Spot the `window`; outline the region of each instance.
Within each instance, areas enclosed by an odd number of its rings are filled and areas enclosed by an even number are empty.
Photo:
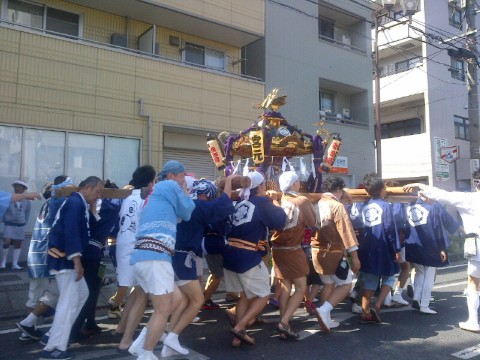
[[[322,110],[328,112],[335,112],[335,97],[334,93],[324,91],[320,91],[319,97],[320,99],[320,109],[318,110]]]
[[[47,8],[46,25],[46,29],[54,32],[64,34],[71,35],[77,37],[79,36],[79,31],[80,15],[53,8]]]
[[[468,140],[470,139],[469,130],[469,119],[467,118],[462,117],[458,116],[454,116],[455,136],[456,139]]]
[[[451,67],[449,70],[451,73],[451,77],[462,81],[465,81],[465,74],[464,61],[458,58],[452,57],[451,58]]]
[[[405,60],[395,63],[395,72],[398,73],[402,72],[407,71],[415,67],[415,64],[420,63],[421,63],[422,59],[421,57],[416,57],[409,59]]]
[[[385,139],[397,137],[412,135],[421,133],[421,118],[412,118],[414,119],[409,119],[401,121],[394,122],[386,124],[382,124],[382,139]]]
[[[130,179],[134,169],[138,166],[138,162],[140,157],[140,141],[126,138],[110,137],[106,137],[105,146],[105,179],[110,179],[118,184],[127,184]]]
[[[331,20],[323,18],[319,18],[319,29],[320,37],[325,40],[332,42],[334,42],[335,36],[334,27],[335,23]]]
[[[449,24],[457,28],[461,28],[462,26],[462,11],[454,5],[453,4],[449,4],[448,8],[449,14]]]
[[[77,37],[81,36],[80,31],[81,27],[80,20],[80,15],[70,12],[34,3],[21,0],[8,0],[7,9],[8,7],[8,21],[21,25],[50,31],[56,34],[63,34]]]
[[[23,130],[20,128],[4,126],[0,126],[0,186],[2,190],[7,191],[12,189],[11,184],[12,182],[20,177],[21,173],[21,157]]]
[[[225,54],[224,52],[199,45],[187,42],[185,43],[184,56],[184,61],[188,63],[195,64],[203,66],[214,69],[225,70]]]

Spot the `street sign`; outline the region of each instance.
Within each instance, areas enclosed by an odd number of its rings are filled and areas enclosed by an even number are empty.
[[[449,163],[454,163],[459,157],[459,147],[457,146],[450,146],[446,147],[442,147],[440,150],[441,154],[441,159]]]

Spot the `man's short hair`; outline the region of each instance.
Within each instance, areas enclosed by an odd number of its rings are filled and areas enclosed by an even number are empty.
[[[134,171],[132,175],[132,179],[129,183],[136,189],[140,189],[140,188],[148,186],[148,184],[154,181],[156,176],[156,172],[153,166],[149,165],[144,165],[139,167]]]
[[[321,188],[322,192],[333,192],[337,190],[342,190],[345,186],[344,180],[340,177],[336,176],[332,176],[332,177],[325,178],[322,182]]]
[[[99,178],[95,176],[89,176],[79,184],[79,188],[82,189],[83,189],[88,186],[95,187],[96,187],[98,183],[104,184],[103,183],[102,179]]]
[[[365,189],[370,196],[372,197],[376,197],[380,196],[382,190],[384,189],[385,185],[382,179],[375,173],[367,173],[364,177],[363,182],[365,186]]]

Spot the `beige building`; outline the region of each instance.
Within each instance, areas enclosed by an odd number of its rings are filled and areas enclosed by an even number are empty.
[[[32,190],[39,190],[42,184],[61,174],[68,174],[77,182],[90,175],[108,178],[122,186],[127,184],[134,169],[140,164],[149,163],[159,170],[164,161],[175,158],[185,162],[188,170],[199,176],[215,177],[215,169],[206,145],[206,133],[227,130],[236,132],[247,127],[260,114],[251,106],[264,97],[264,82],[242,73],[242,47],[264,36],[264,0],[150,0],[70,0],[0,0],[0,189],[10,190],[12,181],[20,177],[27,181]]]

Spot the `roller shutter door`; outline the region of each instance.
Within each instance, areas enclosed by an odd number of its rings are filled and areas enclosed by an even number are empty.
[[[163,163],[170,160],[176,160],[184,164],[187,173],[194,173],[197,178],[206,178],[214,181],[221,173],[217,171],[214,163],[209,152],[205,151],[199,151],[175,149],[165,148],[163,152]]]

